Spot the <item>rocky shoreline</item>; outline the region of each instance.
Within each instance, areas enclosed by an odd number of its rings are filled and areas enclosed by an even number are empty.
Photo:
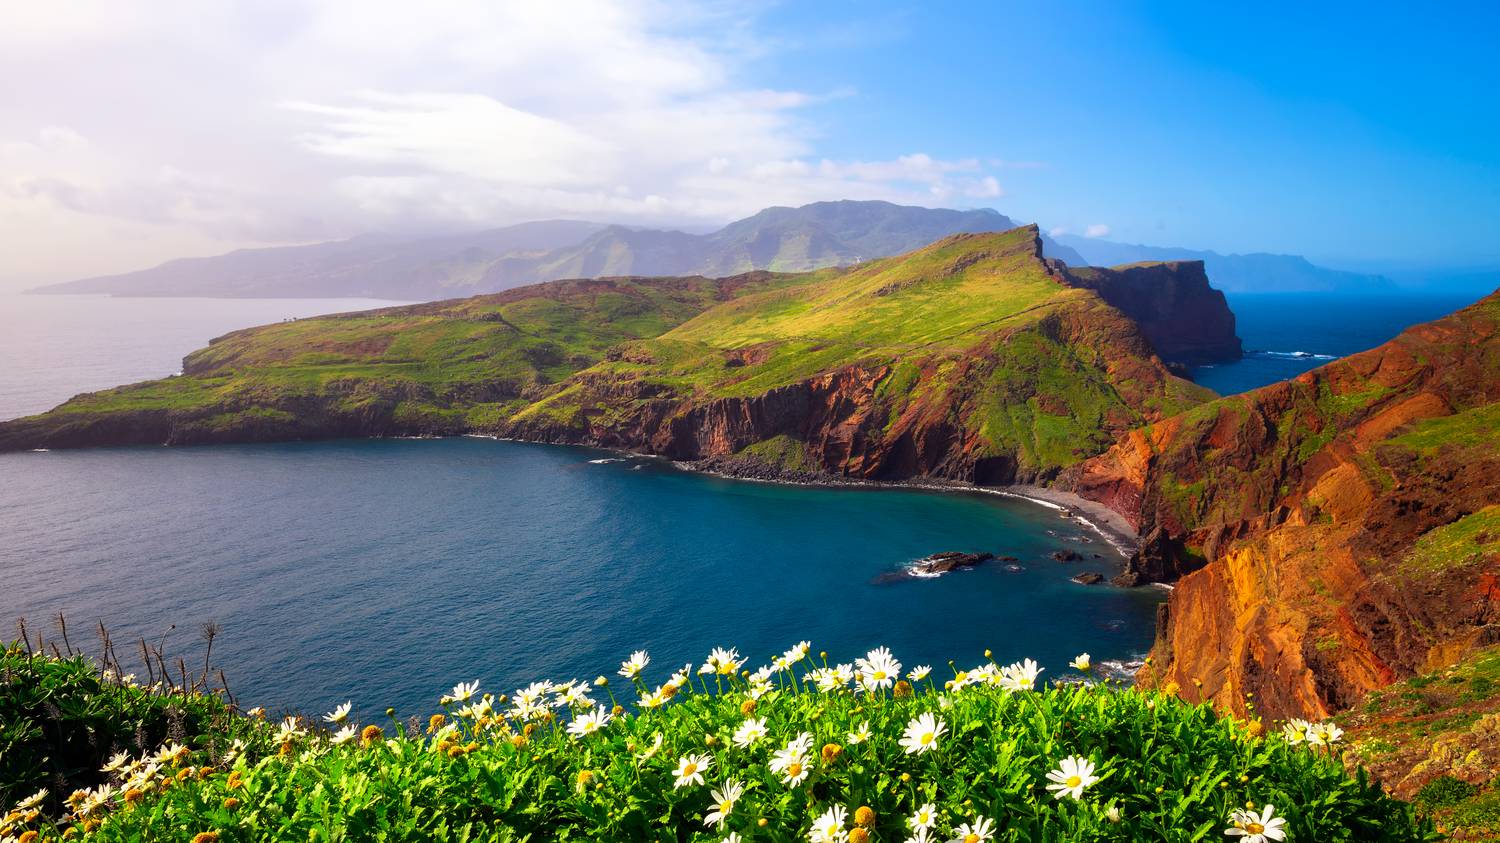
[[[757,461],[740,458],[720,458],[691,461],[673,461],[674,465],[682,469],[732,479],[795,485],[866,488],[898,488],[948,492],[984,493],[1022,499],[1054,510],[1101,536],[1109,545],[1128,559],[1140,549],[1140,538],[1125,517],[1103,505],[1063,490],[1029,484],[1002,486],[986,486],[929,479],[874,481],[839,477],[821,472],[789,471]],[[631,453],[638,458],[652,455]]]

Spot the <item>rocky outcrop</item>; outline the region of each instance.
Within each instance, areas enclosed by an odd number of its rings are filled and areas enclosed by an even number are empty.
[[[1500,293],[1444,319],[1410,329],[1388,344],[1261,390],[1210,403],[1131,433],[1104,454],[1066,470],[1059,485],[1121,511],[1144,536],[1124,578],[1128,582],[1176,581],[1149,668],[1140,677],[1149,684],[1175,683],[1187,695],[1243,711],[1250,693],[1263,714],[1323,716],[1390,682],[1458,659],[1496,619],[1490,583],[1500,574],[1500,554],[1470,553],[1462,540],[1431,553],[1423,549],[1451,532],[1478,531],[1470,519],[1487,519],[1500,499]]]
[[[1068,268],[1062,273],[1067,283],[1095,291],[1107,302],[1135,321],[1163,360],[1191,365],[1237,360],[1242,356],[1242,344],[1236,333],[1235,318],[1223,293],[1211,286],[1202,261],[1193,260],[1131,264],[1109,268],[1088,267]]]

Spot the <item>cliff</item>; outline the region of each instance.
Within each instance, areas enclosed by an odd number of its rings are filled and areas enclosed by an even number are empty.
[[[1160,356],[1164,359],[1189,365],[1237,360],[1243,355],[1241,342],[1235,331],[1235,318],[1222,292],[1211,286],[1202,261],[1181,261],[1128,264],[1107,269],[1091,267],[1067,268],[1063,276],[1073,285],[1096,291],[1107,302],[1135,321]]]
[[[1410,329],[1385,345],[1248,394],[1217,400],[1133,432],[1103,455],[1067,469],[1059,484],[1122,512],[1145,539],[1126,581],[1177,581],[1159,627],[1151,666],[1140,677],[1147,684],[1177,683],[1187,695],[1243,711],[1251,693],[1260,712],[1324,716],[1397,679],[1454,663],[1472,648],[1500,640],[1500,328],[1499,293],[1443,319]]]
[[[246,441],[345,436],[475,433],[626,448],[766,475],[811,473],[868,479],[934,478],[991,483],[1040,480],[1105,449],[1124,432],[1189,407],[1210,395],[1170,373],[1134,321],[1046,258],[1035,226],[999,233],[957,235],[899,257],[804,274],[753,273],[729,278],[605,279],[544,284],[491,296],[311,319],[236,332],[187,357],[182,376],[77,397],[47,414],[0,424],[0,448]],[[1148,317],[1149,299],[1129,304]]]

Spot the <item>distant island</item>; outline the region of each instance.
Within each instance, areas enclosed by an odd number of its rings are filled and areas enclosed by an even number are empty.
[[[888,202],[843,200],[767,209],[708,234],[561,220],[541,221],[475,232],[423,237],[376,235],[310,245],[241,250],[220,256],[174,260],[151,269],[48,285],[32,292],[132,296],[283,297],[365,297],[404,300],[433,300],[493,292],[550,280],[619,276],[730,276],[758,270],[796,272],[853,264],[907,252],[948,235],[1013,229],[1018,223],[992,209],[956,210],[897,205]],[[1131,246],[1066,235],[1055,238],[1041,234],[1045,256],[1075,266],[1192,260],[1203,261],[1220,289],[1232,291],[1363,290],[1389,288],[1389,280],[1319,268],[1300,257],[1283,255],[1220,255],[1211,252]]]

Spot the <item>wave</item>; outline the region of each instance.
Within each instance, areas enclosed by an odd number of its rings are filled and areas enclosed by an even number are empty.
[[[1123,659],[1112,659],[1100,661],[1096,667],[1099,675],[1122,681],[1133,680],[1135,676],[1144,665],[1144,655]]]
[[[609,458],[602,458],[590,460],[587,462],[590,464],[600,465],[627,461],[628,458],[622,457],[611,457]]]
[[[1274,359],[1299,360],[1333,360],[1338,359],[1336,355],[1332,355],[1303,351],[1281,351],[1259,350],[1249,350],[1245,352],[1245,357],[1254,357]]]

